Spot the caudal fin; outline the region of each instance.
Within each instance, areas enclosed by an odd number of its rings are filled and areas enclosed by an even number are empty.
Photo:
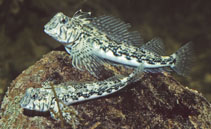
[[[191,67],[193,63],[193,52],[192,43],[190,42],[181,47],[178,51],[171,55],[173,56],[177,57],[176,58],[175,64],[172,67],[172,69],[178,73],[180,75],[184,76],[188,75],[191,69]]]

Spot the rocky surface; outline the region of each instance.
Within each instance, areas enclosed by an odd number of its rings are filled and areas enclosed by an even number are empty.
[[[63,128],[94,129],[130,129],[157,128],[155,129],[162,128],[200,128],[207,129],[211,128],[211,104],[199,93],[182,85],[171,76],[162,74],[148,74],[146,73],[141,80],[128,86],[119,92],[109,96],[72,105],[79,114],[77,117],[78,124],[74,123],[71,125],[65,123]],[[27,69],[25,70],[12,82],[1,103],[0,124],[0,128],[6,129],[19,128],[19,129],[24,128],[42,129],[51,128],[61,128],[61,121],[56,121],[51,119],[48,112],[44,113],[23,110],[20,106],[19,103],[27,88],[32,87],[36,88],[41,87],[42,83],[46,81],[46,80],[51,81],[55,84],[67,81],[99,81],[88,73],[89,72],[79,71],[71,66],[70,58],[65,51],[52,51],[44,56],[43,58]],[[122,67],[118,67],[106,66],[111,70],[104,75],[101,79],[104,79],[112,75],[111,69],[115,73],[127,73],[129,72]]]

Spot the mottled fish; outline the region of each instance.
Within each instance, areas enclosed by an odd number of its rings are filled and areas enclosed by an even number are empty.
[[[129,84],[136,81],[140,80],[144,69],[143,65],[140,65],[137,69],[127,76],[116,75],[116,76],[107,79],[103,81],[96,82],[78,83],[65,82],[58,85],[54,86],[55,91],[60,103],[59,103],[61,111],[62,111],[62,115],[65,119],[67,122],[71,120],[71,114],[70,114],[66,111],[68,107],[64,105],[71,105],[71,104],[80,102],[105,96],[116,92],[120,90]],[[32,110],[42,112],[44,112],[52,110],[56,113],[60,112],[59,111],[54,93],[50,85],[48,84],[44,84],[42,88],[29,88],[27,89],[25,94],[20,103],[21,107],[28,110]],[[51,116],[53,119],[57,119],[52,111],[51,113],[50,111]]]
[[[191,50],[191,45],[192,44],[188,43],[182,47],[176,52],[168,56],[164,56],[164,47],[163,43],[160,38],[155,38],[142,45],[143,40],[137,31],[132,31],[131,33],[128,29],[132,26],[131,25],[111,16],[107,16],[91,17],[91,12],[83,12],[80,10],[74,14],[72,18],[69,17],[60,12],[55,15],[44,27],[44,31],[58,41],[62,43],[65,47],[66,51],[70,54],[72,58],[72,62],[73,66],[80,70],[88,70],[92,74],[96,76],[100,73],[99,71],[101,66],[108,62],[113,64],[115,63],[122,64],[128,66],[136,67],[143,63],[145,71],[159,71],[168,68],[172,69],[181,75],[185,75],[189,72],[191,61],[192,54]]]

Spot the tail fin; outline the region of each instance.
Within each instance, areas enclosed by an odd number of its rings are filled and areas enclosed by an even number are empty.
[[[178,73],[180,75],[185,76],[189,74],[191,67],[193,63],[193,53],[192,44],[193,43],[189,42],[188,43],[181,47],[176,53],[172,54],[172,56],[176,56],[176,61],[174,65],[173,67],[172,65],[172,69]]]

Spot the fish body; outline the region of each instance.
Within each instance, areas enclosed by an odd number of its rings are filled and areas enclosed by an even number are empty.
[[[129,84],[136,81],[140,80],[140,75],[142,75],[143,71],[143,65],[141,65],[129,75],[127,76],[123,76],[117,75],[113,77],[107,79],[103,81],[96,82],[80,83],[75,83],[67,82],[54,86],[55,91],[57,97],[61,103],[59,103],[61,110],[65,110],[65,105],[71,105],[71,104],[89,100],[105,96],[116,92],[120,90]],[[43,84],[45,85],[41,88],[28,88],[24,96],[20,102],[21,107],[28,110],[32,110],[42,112],[44,112],[52,110],[57,113],[59,112],[56,99],[53,91],[50,85],[48,84]],[[65,111],[62,111],[63,115],[67,121],[70,121],[71,117],[71,115],[67,115]],[[55,119],[55,115],[51,112],[51,117]]]
[[[79,11],[71,18],[67,16],[62,13],[57,13],[45,26],[44,31],[55,39],[62,43],[65,47],[66,51],[70,54],[72,58],[72,62],[73,66],[81,70],[88,70],[91,74],[96,75],[99,73],[99,67],[109,62],[121,64],[128,66],[136,67],[142,64],[146,70],[152,71],[157,68],[171,68],[181,75],[185,75],[189,72],[189,68],[191,60],[192,53],[191,49],[191,45],[192,44],[188,43],[182,47],[176,52],[169,56],[164,56],[164,47],[163,43],[160,38],[155,38],[147,42],[146,44],[140,45],[143,41],[138,32],[134,31],[129,33],[128,29],[132,26],[131,25],[120,20],[109,16],[91,17],[89,11],[88,13]]]

